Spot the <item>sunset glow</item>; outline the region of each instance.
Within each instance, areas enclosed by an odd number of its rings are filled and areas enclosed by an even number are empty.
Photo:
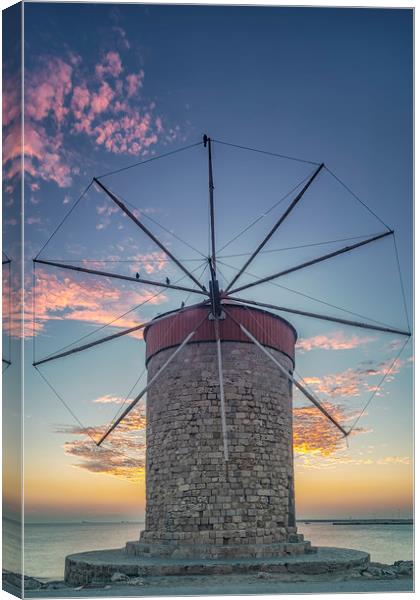
[[[99,448],[96,442],[147,383],[143,330],[34,367],[33,362],[145,323],[162,314],[204,300],[194,281],[99,187],[102,181],[202,284],[208,287],[210,243],[207,151],[201,142],[205,132],[214,138],[214,190],[219,286],[224,289],[283,213],[297,190],[323,160],[327,166],[304,198],[240,278],[241,286],[382,232],[386,222],[396,234],[374,243],[245,290],[243,298],[290,309],[272,311],[291,322],[297,333],[295,375],[350,434],[346,439],[304,395],[293,389],[293,431],[298,517],[412,516],[413,470],[413,352],[411,338],[393,333],[412,327],[411,126],[406,113],[412,97],[407,69],[398,66],[411,63],[409,18],[402,14],[361,18],[356,9],[344,22],[340,11],[305,9],[302,30],[293,10],[278,13],[265,6],[237,12],[235,7],[162,7],[155,5],[26,4],[26,33],[24,143],[25,229],[24,296],[19,287],[21,270],[12,262],[11,279],[3,277],[3,293],[11,302],[3,305],[4,340],[11,340],[13,357],[24,346],[25,397],[23,413],[25,512],[28,521],[143,520],[145,504],[146,396]],[[18,254],[21,137],[16,80],[6,65],[3,88],[4,249],[12,258]],[[18,420],[17,360],[5,373],[8,412]],[[11,514],[18,504],[18,477],[6,472],[6,508]],[[67,268],[33,262],[33,258],[60,262]],[[324,320],[301,315],[304,311],[332,317]],[[16,431],[7,432],[5,442],[12,447]],[[211,34],[217,41],[210,50],[204,39]],[[391,328],[385,332],[368,329],[374,324]],[[306,40],[305,51],[293,31]]]

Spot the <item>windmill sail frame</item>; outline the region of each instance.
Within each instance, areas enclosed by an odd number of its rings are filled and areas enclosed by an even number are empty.
[[[200,305],[208,306],[208,311],[202,321],[190,332],[153,377],[97,442],[98,447],[134,408],[147,391],[164,373],[166,368],[191,339],[204,321],[209,318],[214,321],[215,338],[220,397],[220,411],[222,428],[224,461],[228,462],[229,456],[224,386],[222,351],[219,327],[219,321],[227,316],[235,321],[245,335],[279,368],[283,375],[297,387],[312,404],[346,437],[350,434],[327,410],[312,392],[308,390],[290,373],[276,359],[245,326],[234,318],[226,307],[226,302],[233,302],[245,308],[249,305],[370,330],[410,337],[412,331],[397,328],[350,320],[323,314],[295,309],[235,296],[239,292],[264,284],[291,273],[334,258],[390,236],[395,240],[395,234],[369,207],[360,201],[388,230],[318,257],[236,287],[235,284],[277,231],[301,200],[323,170],[327,171],[343,184],[325,164],[301,160],[316,166],[309,178],[243,265],[236,272],[224,291],[220,291],[217,276],[217,263],[213,169],[212,154],[212,143],[218,143],[293,160],[300,160],[285,156],[215,140],[204,134],[202,143],[207,150],[208,168],[210,247],[210,256],[206,258],[210,272],[209,289],[167,247],[126,205],[102,180],[109,173],[93,178],[86,190],[95,184],[136,224],[183,273],[196,287],[192,287],[154,280],[97,270],[39,258],[49,241],[43,247],[33,260],[34,264],[38,264],[60,268],[111,279],[118,279],[169,290],[181,291],[204,296],[204,300]],[[40,365],[60,359],[141,330],[148,325],[149,321],[82,345],[64,351],[60,351],[36,361],[34,357],[33,365],[37,370]],[[80,196],[50,238],[50,240],[79,202]],[[182,306],[178,312],[191,308]],[[154,159],[155,160],[174,153],[175,151]],[[183,149],[199,145],[193,144]]]

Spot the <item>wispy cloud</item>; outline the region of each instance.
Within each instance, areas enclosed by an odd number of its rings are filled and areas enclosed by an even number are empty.
[[[293,414],[293,436],[294,450],[297,455],[303,455],[314,454],[322,456],[328,456],[333,454],[342,448],[345,441],[341,432],[331,423],[326,418],[315,406],[294,407]],[[335,419],[341,426],[346,427],[356,417],[356,413],[340,406],[327,402],[323,402],[323,405],[326,409]],[[363,428],[355,428],[352,435],[356,435],[365,431]]]
[[[100,148],[108,153],[147,156],[159,141],[165,143],[173,141],[179,133],[179,126],[166,126],[155,101],[148,101],[145,92],[146,74],[143,68],[133,72],[126,68],[124,55],[130,47],[125,31],[120,27],[110,29],[109,49],[98,56],[95,65],[68,49],[61,56],[47,55],[35,57],[35,67],[27,71],[25,81],[25,131],[23,152],[25,156],[24,166],[32,191],[38,189],[41,181],[54,182],[61,188],[69,188],[84,162],[79,149],[81,140],[90,141],[91,149]],[[22,151],[19,112],[18,84],[8,76],[3,84],[3,114],[4,134],[3,161],[5,178],[10,183],[20,172]]]
[[[145,461],[145,431],[146,421],[144,404],[137,407],[125,418],[99,448],[89,435],[97,442],[106,431],[109,425],[98,427],[90,427],[86,430],[79,427],[56,427],[56,432],[77,437],[75,439],[65,442],[64,447],[65,454],[76,459],[74,466],[93,473],[111,475],[137,481],[143,476]]]
[[[394,362],[393,358],[376,363],[369,361],[362,362],[357,368],[349,368],[341,372],[329,374],[322,376],[308,376],[303,378],[304,384],[311,387],[317,394],[324,394],[332,398],[343,397],[357,397],[366,392],[371,392],[375,390],[378,382],[373,380],[373,378],[386,375],[385,382],[391,382],[405,364],[402,359],[398,359]]]
[[[80,427],[60,427],[55,431],[77,438],[64,443],[64,452],[78,460],[73,464],[78,468],[92,472],[121,477],[136,481],[143,477],[146,450],[145,441],[146,416],[144,403],[137,407],[123,420],[109,437],[103,447],[98,448],[88,436],[92,436],[97,442],[110,425],[105,425],[84,429]],[[396,464],[407,465],[411,462],[409,456],[387,456],[376,458],[372,457],[372,446],[368,452],[359,451],[350,455],[342,435],[314,406],[294,408],[293,439],[294,451],[297,467],[317,469],[332,468],[345,464],[358,465],[372,465],[387,466]],[[346,408],[328,403],[324,403],[325,407],[336,420],[346,427],[356,418],[356,411],[350,411]],[[113,395],[104,395],[92,400],[94,404],[121,406],[125,401],[126,405],[132,400]],[[368,428],[356,427],[350,437],[371,432]]]
[[[124,397],[108,395],[108,394],[99,397],[93,400],[93,403],[98,404],[114,404],[118,405],[122,404],[125,400]]]
[[[53,320],[69,320],[86,322],[99,325],[107,324],[120,314],[145,301],[153,305],[163,303],[168,299],[164,293],[156,296],[154,291],[142,289],[137,291],[109,286],[103,281],[89,279],[78,281],[74,278],[61,276],[37,268],[35,292],[29,277],[25,291],[24,320],[23,336],[30,337],[44,330],[47,323]],[[10,314],[4,314],[4,328],[6,332],[14,337],[21,337],[22,333],[21,318],[21,300],[22,292],[17,285],[12,284]],[[139,324],[138,318],[133,312],[112,324],[112,327],[123,328],[130,328]],[[3,280],[3,293],[8,297],[8,280]],[[140,330],[130,335],[136,337],[142,337]],[[36,319],[33,323],[33,306],[34,298]],[[9,311],[9,306],[5,305],[2,311]]]
[[[315,349],[330,350],[350,350],[367,344],[373,342],[376,338],[372,337],[355,335],[347,336],[342,331],[336,331],[326,335],[319,335],[298,340],[296,347],[300,352],[307,352]]]

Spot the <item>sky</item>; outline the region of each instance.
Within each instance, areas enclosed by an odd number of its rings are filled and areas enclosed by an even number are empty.
[[[145,405],[143,401],[100,450],[93,443],[128,398],[133,398],[145,383],[144,343],[138,333],[34,369],[31,363],[65,347],[121,331],[181,305],[199,301],[201,296],[40,265],[32,266],[33,257],[110,272],[189,285],[182,274],[91,180],[98,175],[206,285],[209,277],[206,261],[209,251],[207,151],[200,142],[205,132],[213,139],[216,227],[220,285],[225,287],[321,162],[326,164],[299,204],[240,279],[241,285],[382,232],[393,228],[407,303],[408,323],[392,235],[340,257],[240,292],[242,298],[354,320],[383,323],[405,330],[412,324],[412,15],[409,10],[56,4],[25,4],[25,327],[24,331],[26,392],[24,403],[25,513],[29,521],[142,520],[144,512]],[[346,446],[327,422],[298,392],[294,392],[294,430],[297,515],[301,518],[410,516],[412,511],[412,350],[410,341],[394,363],[406,338],[283,313],[298,330],[296,372],[344,426],[352,425],[384,376],[384,384],[358,421]],[[4,219],[5,251],[12,257],[18,252],[15,236],[19,162],[15,89],[11,67],[5,84]],[[12,269],[12,309],[5,322],[14,355],[21,335],[18,325],[16,276]],[[4,376],[10,380],[10,398],[15,398],[13,363]],[[266,150],[279,156],[258,153],[228,144]],[[188,149],[157,160],[148,160],[184,147]],[[352,192],[381,218],[368,211]],[[61,228],[53,232],[72,207]]]

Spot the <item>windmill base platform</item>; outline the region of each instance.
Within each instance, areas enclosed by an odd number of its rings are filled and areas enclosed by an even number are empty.
[[[336,575],[367,567],[370,560],[369,554],[358,550],[325,547],[311,548],[310,552],[288,555],[214,559],[161,557],[154,557],[130,553],[127,548],[86,552],[66,556],[65,571],[65,582],[70,585],[84,585],[95,581],[108,582],[116,572],[131,577],[160,577],[173,576],[246,574],[263,572],[284,575],[286,579],[292,575],[297,576]]]

